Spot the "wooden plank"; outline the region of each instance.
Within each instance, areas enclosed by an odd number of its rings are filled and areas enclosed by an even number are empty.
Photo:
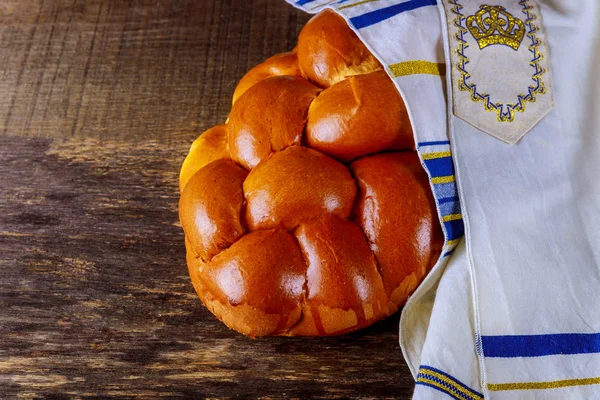
[[[0,92],[0,132],[14,135],[57,138],[90,137],[106,140],[128,140],[134,142],[151,138],[166,142],[181,135],[189,139],[190,132],[196,135],[211,126],[224,121],[230,109],[230,99],[236,83],[249,68],[275,53],[289,50],[294,46],[298,32],[308,17],[279,0],[243,1],[239,0],[167,1],[74,0],[36,1],[7,0],[3,2],[0,14]]]
[[[0,150],[0,167],[3,177],[0,186],[0,267],[4,276],[0,281],[0,390],[3,398],[19,395],[31,398],[42,395],[141,397],[244,397],[267,396],[343,398],[351,397],[406,398],[414,386],[397,344],[397,315],[359,333],[336,338],[267,338],[253,341],[225,328],[199,303],[189,281],[184,261],[183,235],[177,221],[177,201],[176,172],[183,153],[153,140],[133,148],[127,143],[100,146],[97,140],[71,140],[63,142],[7,136]]]
[[[187,274],[182,232],[177,220],[177,172],[191,140],[202,130],[226,118],[235,82],[250,67],[273,53],[292,48],[299,29],[308,18],[280,0],[132,1],[31,1],[5,0],[0,5],[0,91],[0,124],[0,241],[0,398],[244,398],[409,398],[414,384],[398,347],[398,314],[362,332],[335,338],[268,338],[253,341],[229,330],[209,313],[195,296]]]

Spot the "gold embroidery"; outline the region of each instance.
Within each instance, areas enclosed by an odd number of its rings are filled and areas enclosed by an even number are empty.
[[[435,380],[424,377],[419,377],[416,383],[424,383],[428,385],[433,386],[442,390],[443,392],[450,393],[455,397],[460,396],[459,398],[463,397],[464,393],[458,390],[453,386],[449,386],[446,384],[441,383]],[[484,399],[481,397],[477,397],[474,399]],[[468,397],[470,399],[474,397]]]
[[[442,220],[444,221],[442,222],[447,222],[461,219],[463,215],[459,214],[448,214],[450,215],[443,216]]]
[[[444,389],[449,390],[455,394],[459,394],[461,398],[466,396],[473,399],[483,400],[483,397],[469,389],[469,388],[455,381],[448,378],[447,377],[432,370],[422,367],[419,371],[419,376],[417,381],[428,383]],[[444,383],[446,383],[446,385],[441,384],[440,382],[436,382],[434,379],[435,377]]]
[[[428,61],[422,60],[413,60],[389,65],[389,69],[394,77],[404,76],[418,74],[428,74],[440,76],[445,76],[446,68],[444,63],[436,63]]]
[[[454,182],[455,180],[454,174],[449,176],[435,177],[434,176],[431,180],[433,184],[438,184]]]
[[[477,41],[481,50],[489,45],[502,44],[517,50],[522,42],[525,32],[525,27],[523,22],[519,19],[514,17],[501,6],[494,6],[482,5],[477,13],[466,18],[466,24],[469,31]]]
[[[600,376],[595,378],[587,378],[562,380],[543,382],[520,382],[514,383],[492,384],[487,385],[488,389],[492,391],[522,390],[529,390],[550,389],[574,386],[578,386],[600,384]]]
[[[459,243],[461,239],[452,239],[454,240],[450,240],[445,244],[448,246],[455,246]]]
[[[422,154],[422,158],[425,160],[435,159],[440,158],[450,157],[451,156],[451,152],[450,151],[447,151],[443,152],[438,152],[426,153]]]
[[[540,63],[544,56],[539,50],[541,40],[536,37],[536,33],[540,28],[533,23],[537,16],[529,11],[535,8],[529,4],[527,0],[520,0],[518,4],[523,8],[522,11],[526,16],[524,24],[527,28],[526,36],[532,41],[528,48],[533,57],[528,64],[535,70],[531,78],[535,84],[528,86],[528,94],[521,94],[517,95],[517,102],[504,104],[492,102],[490,95],[487,93],[478,93],[476,84],[469,82],[470,74],[466,69],[466,66],[470,61],[465,52],[469,45],[463,36],[469,31],[462,25],[466,18],[461,12],[463,7],[458,0],[448,0],[448,4],[454,5],[450,11],[456,15],[453,24],[458,30],[454,37],[458,43],[457,47],[452,51],[459,56],[459,61],[455,66],[460,74],[457,84],[460,91],[465,91],[470,92],[472,101],[477,102],[482,102],[485,110],[488,112],[495,112],[497,117],[498,122],[513,122],[515,117],[515,112],[525,112],[527,102],[535,103],[537,94],[546,94],[544,82],[542,80],[542,75],[546,72]]]

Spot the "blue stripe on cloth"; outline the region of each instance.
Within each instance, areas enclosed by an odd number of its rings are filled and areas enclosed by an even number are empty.
[[[436,198],[447,198],[456,197],[457,195],[457,190],[456,185],[453,181],[449,183],[434,184],[434,193]]]
[[[447,234],[447,240],[453,240],[461,238],[464,234],[464,225],[462,219],[448,221],[443,223]]]
[[[430,141],[428,142],[420,142],[418,145],[418,147],[434,146],[439,145],[448,145],[451,143],[448,141]]]
[[[438,202],[439,204],[440,214],[443,216],[453,214],[461,214],[461,210],[460,203],[457,201],[453,202]]]
[[[567,333],[563,334],[520,335],[494,336],[482,336],[482,344],[485,357],[503,357],[507,358],[516,357],[533,357],[562,354],[571,354],[600,353],[600,333],[585,334],[579,333]]]
[[[378,23],[401,13],[426,6],[435,6],[438,2],[435,0],[410,0],[405,2],[387,7],[376,10],[351,18],[350,21],[356,29],[364,28]]]
[[[451,157],[442,157],[440,158],[436,158],[424,160],[425,165],[429,171],[432,177],[436,177],[454,175],[454,171],[452,159]]]
[[[454,253],[455,249],[455,248],[452,249],[443,254],[443,257],[446,257]]]
[[[454,197],[439,198],[438,201],[439,204],[449,203],[458,202],[459,200],[458,196],[452,196]]]
[[[316,0],[299,0],[296,2],[296,6],[297,5],[301,6],[312,2]]]

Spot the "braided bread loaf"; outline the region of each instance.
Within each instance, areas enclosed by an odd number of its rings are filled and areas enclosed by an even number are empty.
[[[186,238],[187,262],[193,285],[206,307],[228,326],[250,337],[269,335],[335,335],[361,329],[397,311],[440,255],[443,239],[429,183],[415,152],[411,128],[403,101],[379,63],[337,14],[326,10],[309,21],[301,32],[296,51],[273,56],[247,73],[236,88],[228,123],[210,128],[194,142],[181,170],[179,214]]]

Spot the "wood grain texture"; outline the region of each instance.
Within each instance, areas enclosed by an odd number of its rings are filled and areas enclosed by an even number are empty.
[[[209,313],[197,298],[187,275],[182,231],[177,221],[177,172],[190,143],[203,130],[226,119],[234,86],[246,70],[274,53],[293,48],[298,32],[309,17],[278,0],[126,1],[3,0],[0,5],[0,270],[0,399],[147,398],[409,398],[414,385],[398,346],[398,314],[356,334],[333,338],[268,338],[253,341],[229,330]]]

